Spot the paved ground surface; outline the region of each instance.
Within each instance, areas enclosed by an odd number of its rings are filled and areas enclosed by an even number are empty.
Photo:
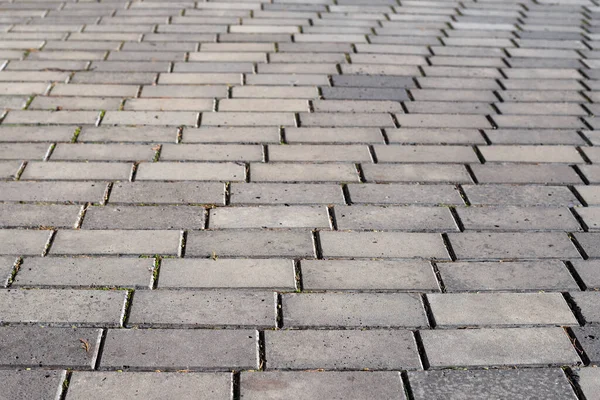
[[[0,127],[0,355],[0,399],[286,399],[600,399],[600,322],[600,133],[595,115],[600,109],[600,6],[590,0],[487,1],[287,0],[230,2],[17,0],[0,2],[0,104],[4,111]]]

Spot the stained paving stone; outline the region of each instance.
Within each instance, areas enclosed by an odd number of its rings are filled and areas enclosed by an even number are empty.
[[[7,399],[34,398],[42,398],[51,399],[58,398],[62,390],[62,385],[66,375],[64,371],[24,370],[21,369],[17,370],[4,370],[0,371],[0,375],[2,392],[2,396]]]
[[[361,258],[419,258],[448,259],[449,257],[440,235],[432,233],[379,232],[331,232],[321,231],[319,234],[323,256],[327,258],[345,257],[350,258],[356,257]]]
[[[561,369],[533,369],[491,370],[481,371],[473,370],[457,371],[453,370],[445,371],[428,371],[408,372],[408,377],[413,395],[415,400],[468,399],[480,399],[483,393],[492,398],[519,398],[575,399],[576,397],[565,375]]]
[[[256,327],[266,328],[275,326],[275,308],[272,292],[210,291],[172,291],[159,290],[155,291],[137,291],[132,304],[131,313],[128,320],[128,325],[138,327],[212,327],[233,326]]]
[[[457,292],[470,291],[474,292],[491,291],[578,291],[579,287],[562,262],[555,260],[545,261],[513,262],[470,262],[438,263],[437,266],[446,290],[450,292]],[[579,265],[576,261],[573,265]]]
[[[596,368],[580,368],[576,369],[573,369],[576,382],[582,391],[586,398],[592,398],[597,397],[600,393],[600,369]]]
[[[68,255],[87,254],[91,255],[122,254],[164,254],[177,255],[180,236],[180,231],[154,230],[79,230],[72,231],[60,230],[55,236],[50,253],[56,255]]]
[[[51,289],[36,290],[9,289],[0,291],[2,307],[1,317],[2,323],[18,323],[73,326],[101,326],[114,327],[120,325],[126,294],[124,291],[82,290]],[[52,307],[40,307],[40,304],[52,304]]]
[[[441,232],[448,231],[457,231],[458,229],[454,221],[448,208],[442,207],[424,207],[366,206],[335,206],[335,216],[338,229],[343,230],[361,230],[365,229],[390,230],[415,231],[437,231]]]
[[[429,294],[427,297],[437,326],[444,327],[473,326],[508,326],[549,325],[577,325],[577,320],[564,299],[560,293],[490,293],[484,294],[471,293],[467,294]]]
[[[396,290],[406,291],[437,291],[439,288],[430,264],[424,261],[358,260],[301,260],[302,282],[305,290]]]
[[[204,208],[195,206],[127,206],[123,205],[121,206],[92,206],[87,209],[81,228],[84,229],[137,229],[202,229],[204,224]]]
[[[291,330],[265,331],[266,358],[270,368],[299,370],[318,369],[353,370],[367,368],[371,370],[417,369],[421,366],[411,332],[404,330],[374,330]],[[353,348],[352,352],[345,351],[349,348]]]
[[[32,325],[24,325],[22,326],[6,326],[0,327],[0,344],[4,350],[0,356],[0,366],[25,368],[32,367],[92,369],[96,361],[101,330],[90,328],[55,328]]]
[[[231,391],[231,375],[227,373],[187,373],[165,372],[78,372],[73,374],[69,383],[69,388],[66,399],[100,399],[108,397],[117,397],[125,400],[134,399],[138,397],[155,400],[162,399],[192,399],[200,393],[213,399],[228,399]]]
[[[381,399],[404,399],[405,394],[402,383],[397,374],[393,372],[302,372],[271,371],[262,373],[242,372],[240,379],[240,394],[242,399],[255,400],[272,400],[293,397],[299,400],[305,400],[317,398],[325,398],[333,400],[350,399],[354,400],[368,398],[374,395]]]
[[[547,328],[517,328],[483,329],[439,330],[424,330],[420,332],[428,361],[432,368],[491,366],[519,366],[578,365],[581,360],[572,346],[570,340],[562,328],[555,327]]]
[[[575,327],[571,328],[580,345],[585,353],[589,360],[592,365],[597,365],[600,361],[600,326],[588,326],[582,327]]]
[[[574,292],[570,293],[571,297],[574,302],[576,306],[577,311],[581,313],[587,324],[588,323],[595,324],[600,323],[600,293],[595,291],[588,291],[584,292]]]
[[[449,239],[458,260],[482,260],[515,259],[556,258],[567,257],[578,258],[579,254],[565,233],[553,232],[525,232],[503,233],[487,233],[466,232],[462,233],[448,233]]]
[[[421,328],[428,325],[424,310],[419,296],[414,294],[368,293],[292,293],[282,295],[283,327],[301,327],[388,327]]]
[[[15,277],[12,286],[35,287],[64,287],[85,288],[100,287],[104,288],[117,287],[148,288],[151,284],[152,275],[154,267],[154,260],[150,259],[95,257],[93,258],[85,257],[60,258],[56,257],[25,257],[20,265],[18,273]]]
[[[256,330],[203,330],[187,329],[183,330],[163,329],[121,329],[108,331],[100,365],[101,369],[144,370],[154,371],[158,369],[162,371],[169,370],[209,370],[256,369],[258,365],[256,346]]]
[[[186,244],[186,255],[205,257],[238,257],[242,256],[251,257],[271,257],[275,256],[296,257],[314,257],[314,251],[312,237],[310,231],[296,230],[240,230],[235,232],[227,231],[206,231],[202,232],[194,231],[188,233]]]
[[[175,289],[190,288],[250,288],[291,290],[295,289],[295,276],[292,261],[283,259],[176,259],[166,258],[161,261],[160,276],[158,283],[158,288],[170,288]]]

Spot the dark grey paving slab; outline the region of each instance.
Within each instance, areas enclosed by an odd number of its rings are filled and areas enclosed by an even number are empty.
[[[521,365],[525,366],[542,365],[575,365],[581,362],[568,337],[562,328],[555,327],[550,328],[514,328],[492,329],[426,330],[420,332],[428,359],[432,368],[438,368],[478,366],[508,366]]]
[[[240,380],[240,398],[251,400],[273,400],[292,397],[301,400],[306,400],[318,398],[325,398],[333,400],[351,399],[356,400],[375,396],[380,399],[405,399],[405,393],[398,372],[304,372],[300,371],[296,372],[271,371],[262,373],[242,372]]]
[[[53,328],[34,325],[26,325],[24,326],[6,326],[0,327],[0,345],[4,350],[0,356],[0,365],[14,367],[33,367],[93,369],[96,360],[101,330],[89,328]]]
[[[587,356],[591,364],[596,365],[600,363],[600,326],[586,326],[584,327],[573,327],[572,329],[575,336],[579,342],[583,350]]]
[[[101,362],[101,368],[140,370],[145,369],[150,371],[161,370],[180,370],[184,369],[197,370],[207,369],[211,370],[254,369],[258,368],[257,359],[255,330],[216,330],[126,329],[126,330],[108,330]]]
[[[58,399],[62,390],[62,385],[66,375],[64,371],[23,370],[1,370],[0,374],[2,398],[7,399],[25,399],[29,398],[44,399]]]
[[[172,400],[189,400],[197,398],[200,392],[204,398],[224,400],[230,398],[231,386],[231,373],[187,373],[165,372],[81,372],[77,371],[72,375],[66,399],[70,400],[81,399],[88,399],[93,400],[111,398],[119,398],[125,400],[140,398],[151,400],[167,399]]]
[[[420,367],[420,362],[413,340],[411,332],[404,330],[280,330],[265,332],[265,341],[267,365],[271,368],[300,370],[313,369],[355,370],[367,368],[371,370],[383,370],[416,369]]]
[[[458,370],[409,372],[408,377],[415,400],[431,400],[480,399],[483,393],[489,398],[506,399],[513,398],[571,399],[577,399],[563,371],[557,368],[551,369],[540,369],[488,370],[482,371],[472,370],[456,371]]]
[[[586,322],[594,324],[600,323],[600,292],[596,291],[588,291],[584,292],[571,292],[570,294],[572,298],[575,303],[578,310],[583,316]]]

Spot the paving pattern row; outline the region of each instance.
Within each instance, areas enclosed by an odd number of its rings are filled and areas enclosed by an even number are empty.
[[[600,86],[600,3],[596,0],[131,0],[0,0],[0,399],[368,399],[555,399],[592,400],[600,398],[600,228]]]

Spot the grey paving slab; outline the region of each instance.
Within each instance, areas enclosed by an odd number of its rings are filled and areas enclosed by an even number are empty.
[[[230,189],[230,203],[234,205],[241,204],[330,204],[335,204],[344,203],[343,194],[340,186],[333,184],[295,184],[273,183],[232,183]]]
[[[81,228],[84,229],[149,229],[164,229],[168,230],[177,229],[202,229],[204,224],[204,208],[197,206],[130,206],[121,205],[117,206],[92,206],[87,209]]]
[[[0,213],[2,217],[0,220],[0,227],[5,228],[25,227],[34,228],[43,228],[47,229],[51,227],[62,228],[70,228],[74,226],[77,220],[81,207],[76,205],[48,205],[16,204],[4,203],[0,205]]]
[[[164,258],[161,263],[158,287],[175,289],[188,288],[254,288],[291,290],[295,289],[295,276],[292,261],[283,259],[178,259]]]
[[[562,208],[538,207],[489,207],[479,207],[457,208],[457,212],[466,230],[505,231],[578,231],[582,229],[577,221],[566,207]]]
[[[519,328],[485,329],[439,330],[425,330],[420,332],[427,357],[432,368],[491,366],[518,365],[522,366],[545,365],[575,365],[581,362],[564,330],[555,326],[549,328]]]
[[[108,397],[116,397],[129,400],[140,396],[146,399],[180,399],[187,400],[197,398],[199,392],[206,398],[221,399],[228,399],[231,389],[231,377],[229,373],[187,373],[165,372],[77,372],[72,375],[66,399],[100,399]]]
[[[578,291],[579,287],[563,263],[557,260],[546,260],[548,261],[500,262],[468,262],[438,263],[437,266],[446,290],[450,292],[459,292],[470,291],[474,292],[493,291]],[[574,265],[580,265],[579,262],[573,262]]]
[[[180,235],[180,231],[156,230],[76,230],[71,231],[61,230],[55,236],[50,253],[56,255],[67,255],[88,254],[92,255],[119,254],[163,254],[176,255],[178,251]]]
[[[435,291],[439,290],[431,265],[425,261],[359,260],[302,260],[301,265],[303,288],[307,290],[366,290]]]
[[[350,199],[353,204],[416,204],[439,205],[443,204],[460,205],[464,204],[459,192],[454,186],[440,184],[430,185],[387,184],[353,184],[347,186],[350,195]]]
[[[579,260],[574,260],[571,262],[575,270],[586,286],[591,289],[600,289],[600,265],[597,260],[591,260],[587,261]]]
[[[330,228],[330,224],[326,207],[322,206],[264,206],[252,207],[219,207],[211,209],[209,215],[209,228],[213,229],[232,228]]]
[[[13,323],[42,324],[72,326],[109,326],[114,327],[120,325],[126,294],[124,291],[80,290],[54,289],[34,290],[12,289],[0,290],[2,307],[0,314],[3,323]],[[52,304],[52,307],[40,307],[40,304]]]
[[[592,258],[596,258],[600,257],[600,251],[597,247],[598,240],[600,240],[600,235],[597,233],[585,233],[574,233],[573,235],[577,241],[582,247],[586,254],[588,256]]]
[[[24,368],[33,367],[93,369],[97,355],[101,329],[85,328],[55,328],[33,325],[23,325],[21,326],[6,326],[0,327],[0,344],[4,350],[0,358],[0,365],[7,367],[13,367]]]
[[[258,368],[256,346],[256,330],[197,330],[187,329],[183,330],[161,329],[121,329],[108,331],[102,357],[100,367],[108,369],[146,370],[150,371],[161,370],[209,370],[254,369]]]
[[[573,206],[580,205],[579,201],[576,197],[567,187],[561,186],[519,185],[499,185],[491,184],[489,185],[464,185],[462,186],[471,204],[476,205],[494,205],[517,206]]]
[[[289,330],[265,331],[265,337],[266,357],[269,368],[298,370],[315,369],[355,370],[366,368],[370,370],[383,370],[416,369],[420,367],[420,363],[413,340],[411,332],[406,330],[376,330]]]
[[[595,324],[600,323],[600,293],[595,291],[580,292],[582,293],[574,292],[570,293],[572,298],[576,305],[577,311],[580,312],[583,317],[587,323]]]
[[[43,398],[50,399],[58,398],[62,390],[62,384],[66,375],[64,371],[4,370],[0,371],[2,396],[6,399]]]
[[[479,371],[475,370],[455,371],[429,371],[409,372],[408,377],[414,398],[419,400],[464,399],[480,399],[483,393],[490,398],[516,398],[576,399],[576,397],[563,371],[557,368],[550,369],[530,369],[496,370]]]
[[[375,396],[381,399],[404,399],[405,395],[402,384],[397,373],[391,372],[302,372],[269,371],[264,373],[242,372],[240,379],[240,394],[242,399],[257,400],[272,400],[292,397],[302,400],[318,398],[325,398],[334,400],[349,399],[356,400]]]
[[[562,258],[567,257],[578,258],[579,254],[565,233],[553,232],[538,232],[488,233],[465,232],[448,234],[453,250],[459,260],[533,259],[538,258]]]
[[[581,184],[581,179],[573,169],[567,165],[541,164],[529,164],[525,165],[507,164],[490,164],[480,165],[474,164],[471,167],[479,183],[507,183],[530,184]]]
[[[72,287],[76,288],[99,287],[105,288],[110,287],[123,287],[148,288],[151,284],[152,274],[154,266],[154,260],[145,258],[141,259],[134,258],[82,257],[65,258],[61,257],[25,257],[11,286],[36,287]]]
[[[109,203],[120,204],[210,204],[222,204],[224,200],[224,184],[215,182],[206,182],[202,183],[194,182],[141,182],[116,182],[112,188],[109,199]]]
[[[437,326],[443,327],[472,326],[515,326],[538,325],[577,325],[577,321],[566,302],[560,293],[489,293],[485,294],[472,293],[468,294],[429,294],[427,297]]]
[[[388,327],[421,328],[427,326],[427,321],[420,297],[414,294],[368,293],[291,293],[282,295],[283,326],[288,328],[295,327]]]
[[[471,183],[472,181],[466,169],[461,165],[419,164],[363,164],[362,167],[366,181],[370,183],[390,183],[394,182],[409,183]]]
[[[325,258],[335,258],[339,257],[352,258],[417,258],[448,259],[449,255],[443,243],[441,235],[433,233],[378,232],[333,232],[321,231],[319,234],[322,251]]]
[[[343,230],[362,230],[366,229],[387,230],[418,231],[437,231],[441,232],[448,231],[457,231],[458,229],[448,208],[442,207],[419,207],[415,206],[409,207],[352,205],[354,206],[337,206],[334,208],[336,221],[338,229]]]
[[[307,230],[237,230],[235,231],[206,231],[200,232],[196,231],[188,233],[186,244],[186,255],[206,257],[278,257],[314,257],[314,251],[311,233]]]
[[[84,181],[101,180],[127,180],[131,172],[132,164],[128,163],[77,162],[56,161],[54,162],[32,162],[28,163],[21,177],[22,180],[56,180],[75,181],[80,180]]]
[[[578,384],[584,394],[587,398],[592,398],[597,397],[600,393],[600,369],[594,368],[580,368],[578,369],[574,369],[574,373]]]
[[[194,181],[244,181],[244,166],[237,163],[202,163],[160,162],[158,163],[144,163],[140,164],[136,176],[136,180],[145,181],[179,181],[183,180]]]
[[[600,361],[600,326],[588,326],[582,327],[572,327],[573,332],[579,343],[589,360],[592,365],[597,365]]]
[[[45,230],[27,230],[5,229],[0,229],[0,254],[5,255],[42,255],[46,245],[50,237],[51,231]]]

